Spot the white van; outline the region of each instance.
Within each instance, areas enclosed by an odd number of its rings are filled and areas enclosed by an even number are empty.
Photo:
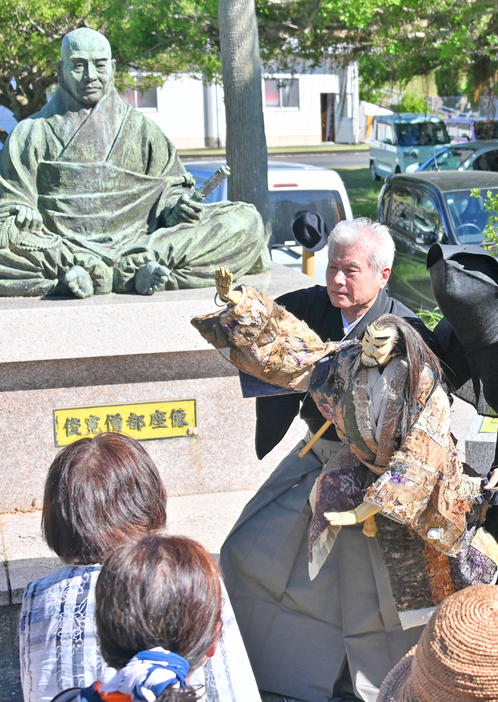
[[[272,260],[296,270],[302,270],[302,247],[297,244],[293,237],[292,224],[296,212],[306,210],[318,212],[323,218],[330,232],[339,220],[354,218],[343,181],[334,170],[301,164],[276,161],[268,161],[268,186],[270,193],[270,205],[272,224]],[[190,161],[183,159],[184,166],[194,177],[198,188],[219,168],[227,162],[218,160]],[[315,276],[318,281],[324,282],[328,263],[328,253],[326,247],[315,253]],[[205,203],[227,200],[227,182],[226,180],[206,198]]]
[[[444,145],[451,142],[444,121],[437,117],[415,114],[397,114],[399,115],[378,116],[374,118],[370,141],[370,170],[372,179],[376,180],[395,174],[414,170]]]

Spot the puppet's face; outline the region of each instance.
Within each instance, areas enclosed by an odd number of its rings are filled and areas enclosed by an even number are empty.
[[[397,336],[397,331],[393,328],[377,329],[374,323],[368,326],[362,339],[362,348],[361,361],[366,367],[385,366],[396,353],[394,347]]]

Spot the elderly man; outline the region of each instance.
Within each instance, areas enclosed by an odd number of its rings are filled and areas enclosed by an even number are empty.
[[[382,680],[395,663],[417,642],[422,627],[403,629],[395,607],[387,573],[383,565],[378,539],[365,537],[360,524],[342,529],[320,571],[312,581],[309,574],[308,543],[315,483],[325,464],[338,452],[341,445],[333,424],[303,459],[297,455],[304,445],[304,440],[286,457],[246,507],[222,548],[221,562],[230,596],[260,689],[310,702],[360,698],[369,702],[374,702]],[[385,291],[394,257],[394,244],[387,227],[363,219],[339,223],[330,236],[327,287],[317,286],[285,295],[277,300],[297,317],[304,320],[324,341],[359,338],[372,321],[384,313],[392,313],[404,318],[428,340],[428,331],[407,307],[388,297]],[[256,451],[261,459],[283,438],[299,409],[310,430],[308,438],[323,426],[324,420],[310,395],[291,394],[257,399]],[[353,682],[354,692],[350,685],[349,673]]]
[[[264,242],[262,221],[255,209],[244,203],[201,204],[194,198],[194,183],[178,158],[174,147],[155,124],[138,111],[122,102],[114,87],[115,64],[107,38],[92,29],[82,28],[65,35],[57,68],[59,86],[54,96],[40,112],[16,126],[3,149],[0,165],[0,295],[22,295],[73,294],[80,298],[114,291],[150,294],[157,290],[214,285],[214,269],[221,262],[232,267],[236,275],[265,270],[270,262]]]

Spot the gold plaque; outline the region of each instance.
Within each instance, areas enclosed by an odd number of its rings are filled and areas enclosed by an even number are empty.
[[[183,436],[192,436],[197,434],[196,413],[196,400],[174,400],[133,404],[105,405],[94,407],[67,409],[57,409],[53,411],[55,446],[60,447],[68,445],[84,437],[93,437],[104,432],[118,432],[126,434],[138,440],[147,440],[171,438]]]
[[[486,417],[483,421],[481,426],[480,433],[496,433],[498,428],[498,417]]]

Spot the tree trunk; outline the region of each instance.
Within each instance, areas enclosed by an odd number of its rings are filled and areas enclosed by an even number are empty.
[[[259,50],[259,43],[254,0],[219,0],[220,46],[221,50],[226,122],[226,145],[227,161],[232,173],[229,179],[228,188],[229,199],[235,201],[239,200],[254,204],[262,216],[265,226],[266,241],[270,240],[271,230],[268,185],[268,160],[263,118],[261,64]]]
[[[53,85],[57,83],[57,78],[55,72],[45,75],[40,75],[35,69],[30,72],[25,72],[21,77],[17,75],[7,74],[0,75],[0,105],[5,107],[12,111],[15,118],[18,122],[29,117],[40,110],[47,102],[47,90]],[[13,84],[13,79],[15,82],[15,87]]]

